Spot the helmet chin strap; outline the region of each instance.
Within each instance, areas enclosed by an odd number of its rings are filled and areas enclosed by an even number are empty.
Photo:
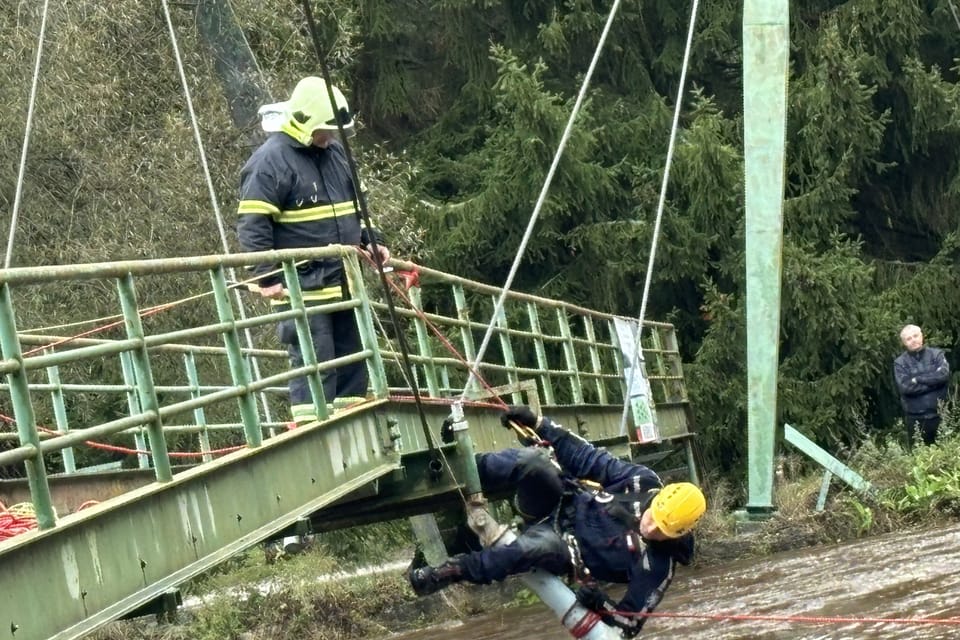
[[[312,132],[305,132],[294,119],[291,119],[286,121],[281,125],[280,130],[288,135],[298,142],[306,146],[310,146],[312,143]]]

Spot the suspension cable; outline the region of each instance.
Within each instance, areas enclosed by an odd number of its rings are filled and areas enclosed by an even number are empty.
[[[43,5],[41,23],[31,88],[28,104],[28,110],[24,137],[12,211],[4,264],[5,269],[11,266],[14,242],[16,234],[26,168],[26,163],[33,120],[42,57],[49,5],[49,0],[45,0]]]
[[[162,0],[164,14],[168,28],[179,77],[181,82],[202,169],[212,207],[214,212],[223,251],[226,256],[231,253],[222,213],[213,183],[197,118],[194,108],[191,94],[183,64],[180,50],[169,8],[168,0]],[[258,393],[266,421],[273,422],[266,393],[262,391]],[[247,316],[241,293],[235,289],[234,294],[241,320],[245,320]],[[255,379],[259,379],[261,375],[258,358],[252,355],[249,359]],[[252,349],[254,344],[252,333],[248,327],[243,332],[247,347]],[[229,266],[227,273],[232,280],[238,280],[234,268]]]
[[[641,365],[642,351],[641,340],[651,285],[653,271],[665,204],[676,139],[685,90],[686,79],[699,5],[699,0],[693,0],[680,78],[670,134],[665,164],[647,267],[636,336],[630,373],[628,377],[620,426],[620,435],[625,434],[630,404],[630,394],[637,372]]]
[[[428,447],[434,460],[437,459],[438,446],[429,427],[420,397],[420,393],[409,357],[409,351],[383,266],[378,244],[361,184],[358,167],[340,117],[335,117],[340,140],[345,152],[354,186],[355,200],[363,221],[368,231],[370,250],[375,262],[391,321],[397,329],[397,340],[400,347],[405,375],[409,381]],[[301,0],[301,5],[326,87],[329,101],[335,115],[339,113],[328,68],[319,37],[309,0]]]
[[[499,316],[503,311],[505,302],[535,226],[577,117],[580,111],[604,46],[622,0],[615,0],[612,6],[597,46],[583,81],[555,154],[518,249],[515,258],[501,292],[495,305],[491,319],[471,367],[469,377],[460,396],[461,401],[465,399],[474,380],[474,370],[479,368],[491,340]]]
[[[952,14],[956,24],[959,30],[960,28],[960,15],[953,0],[947,0]]]

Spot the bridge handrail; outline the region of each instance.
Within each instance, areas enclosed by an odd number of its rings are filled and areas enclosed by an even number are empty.
[[[401,260],[389,261],[396,270],[417,273],[422,281],[406,290],[394,281],[397,319],[403,326],[377,329],[387,314],[382,292],[368,286],[354,247],[335,245],[329,247],[226,255],[13,268],[0,271],[0,370],[8,380],[0,388],[13,406],[17,445],[0,453],[0,465],[25,463],[41,527],[52,526],[45,456],[63,450],[64,471],[75,472],[72,447],[96,439],[132,432],[141,467],[153,466],[159,482],[172,479],[167,437],[197,432],[205,461],[211,459],[210,433],[234,430],[243,437],[230,439],[232,445],[259,447],[268,424],[270,433],[278,422],[263,419],[256,394],[266,390],[273,398],[284,393],[281,384],[302,375],[309,381],[318,417],[326,418],[333,409],[322,393],[322,372],[351,361],[366,360],[374,398],[386,398],[392,389],[409,388],[395,336],[397,330],[417,335],[408,357],[423,395],[449,398],[459,394],[467,380],[477,341],[490,320],[499,288]],[[614,323],[631,320],[565,302],[512,291],[494,329],[495,340],[483,363],[476,364],[481,382],[495,386],[515,385],[521,378],[535,380],[544,404],[621,404],[624,392],[623,359]],[[24,289],[72,282],[114,280],[119,295],[125,338],[113,339],[48,335],[43,330],[17,331],[15,295]],[[293,319],[302,343],[309,343],[308,315],[349,309],[356,314],[363,347],[358,354],[318,364],[311,349],[304,348],[304,365],[291,370],[282,350],[243,347],[237,333]],[[144,317],[158,307],[141,307],[135,282],[146,277],[208,273],[213,306],[216,322],[152,333],[145,330]],[[239,285],[227,278],[225,269],[281,264],[289,286],[289,308],[236,319],[231,290]],[[687,401],[672,324],[646,321],[643,350],[655,399],[665,404]],[[341,257],[352,294],[351,300],[306,307],[295,275],[299,261]],[[79,429],[71,423],[66,394],[126,395],[128,412]],[[110,357],[119,356],[123,380],[94,383],[62,379],[64,369],[71,375],[86,375],[85,367],[108,372]],[[182,356],[188,384],[155,379],[158,364]],[[264,357],[274,370],[253,379],[248,359]],[[57,422],[52,435],[37,424],[39,407]],[[196,427],[166,423],[192,411]],[[227,400],[236,400],[237,410],[223,409]],[[49,400],[40,404],[37,394],[49,395]],[[45,370],[47,381],[37,378]]]

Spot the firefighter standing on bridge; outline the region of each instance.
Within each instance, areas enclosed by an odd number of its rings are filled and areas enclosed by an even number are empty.
[[[639,632],[646,618],[638,614],[649,613],[658,605],[673,577],[676,563],[689,564],[695,548],[691,531],[706,509],[705,499],[699,488],[687,482],[663,485],[657,475],[646,466],[625,462],[596,447],[545,417],[537,417],[528,407],[513,407],[500,417],[505,427],[514,423],[553,447],[556,463],[543,447],[529,447],[477,455],[477,465],[484,492],[516,488],[515,506],[525,521],[525,528],[514,542],[452,557],[439,566],[411,568],[408,578],[417,595],[427,595],[459,581],[486,584],[536,568],[561,576],[569,576],[583,585],[576,595],[585,606],[600,613],[605,623],[619,627],[628,638]],[[626,595],[616,604],[598,588],[599,582],[626,583]]]
[[[369,250],[375,245],[382,263],[390,257],[389,251],[380,243],[377,231],[364,227],[358,205],[357,192],[343,145],[337,138],[338,124],[348,133],[354,124],[346,99],[337,87],[331,87],[336,109],[332,104],[324,79],[308,76],[298,83],[288,101],[279,105],[283,113],[282,125],[251,156],[241,171],[238,234],[242,250],[251,252],[284,249],[320,247],[332,244],[355,245]],[[362,350],[353,309],[309,315],[311,337],[318,362],[324,362]],[[299,282],[305,306],[334,302],[349,297],[342,259],[329,257],[298,265]],[[326,401],[361,399],[367,395],[367,364],[360,360],[323,373],[323,389]],[[306,378],[296,378],[289,383],[291,414],[296,425],[317,420]],[[259,279],[260,292],[279,311],[291,308],[281,273],[272,273]],[[286,319],[278,327],[280,341],[286,346],[293,367],[300,367],[304,362],[293,319]],[[258,265],[253,271],[260,275],[276,270],[272,265]]]

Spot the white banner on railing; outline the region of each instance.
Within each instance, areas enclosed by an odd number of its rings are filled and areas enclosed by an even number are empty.
[[[646,375],[642,350],[637,350],[639,331],[639,324],[636,320],[624,318],[614,318],[614,324],[618,338],[624,369],[624,377],[629,387],[627,392],[639,442],[644,443],[660,441],[660,434],[655,422],[655,412],[650,385]]]

